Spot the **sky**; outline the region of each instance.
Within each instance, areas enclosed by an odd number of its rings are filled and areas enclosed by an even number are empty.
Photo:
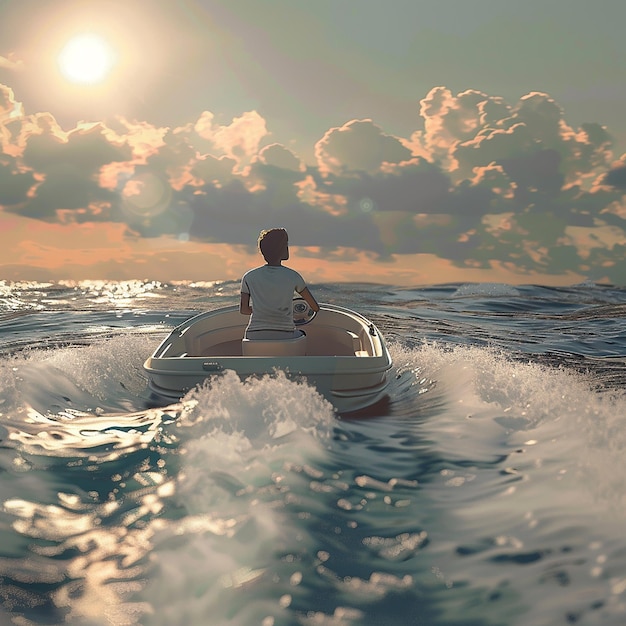
[[[410,286],[455,282],[567,285],[588,281],[626,284],[626,49],[623,44],[626,4],[623,0],[385,0],[0,0],[0,281],[111,280],[205,281],[238,280],[246,269],[263,263],[255,244],[261,229],[284,226],[289,232],[292,266],[310,283],[365,282]]]

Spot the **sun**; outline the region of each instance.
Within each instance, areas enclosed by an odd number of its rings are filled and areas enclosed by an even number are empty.
[[[102,37],[96,34],[87,33],[73,36],[64,46],[57,59],[60,70],[65,77],[72,82],[80,84],[96,84],[105,80],[115,63],[115,54],[108,42]]]

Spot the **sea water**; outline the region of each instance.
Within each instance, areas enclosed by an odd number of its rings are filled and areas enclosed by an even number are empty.
[[[356,417],[339,415],[312,387],[281,375],[243,381],[229,371],[191,392],[174,405],[153,407],[141,364],[171,329],[197,312],[238,302],[237,282],[163,284],[156,282],[130,282],[0,283],[0,624],[157,625],[485,626],[583,624],[620,625],[626,623],[626,375],[626,289],[588,284],[559,288],[489,284],[456,284],[410,289],[360,284],[313,285],[318,300],[354,308],[373,320],[385,336],[394,361],[388,399]]]

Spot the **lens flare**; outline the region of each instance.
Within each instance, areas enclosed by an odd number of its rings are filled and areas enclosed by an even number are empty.
[[[164,212],[170,205],[172,197],[172,192],[170,187],[159,177],[149,172],[142,172],[136,174],[130,179],[126,183],[122,191],[122,198],[126,209],[132,214],[139,217],[148,218],[157,216]]]

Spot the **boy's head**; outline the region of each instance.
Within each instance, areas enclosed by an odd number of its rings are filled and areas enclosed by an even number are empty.
[[[268,263],[276,263],[289,258],[288,241],[288,234],[284,228],[273,228],[275,229],[263,230],[260,234],[258,240],[258,247],[263,256]]]

